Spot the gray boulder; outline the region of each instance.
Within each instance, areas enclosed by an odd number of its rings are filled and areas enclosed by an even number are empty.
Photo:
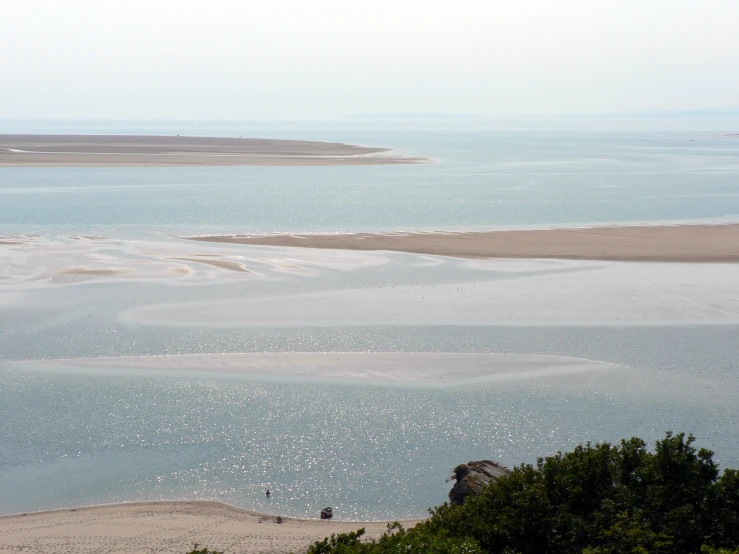
[[[457,504],[462,504],[468,495],[476,494],[487,484],[492,480],[503,475],[507,475],[511,473],[509,469],[497,462],[489,460],[483,460],[479,461],[471,461],[466,464],[462,464],[454,468],[454,474],[451,479],[457,480],[449,493],[449,498],[452,503]]]

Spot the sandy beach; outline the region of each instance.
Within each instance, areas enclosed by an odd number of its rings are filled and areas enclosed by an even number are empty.
[[[386,522],[355,522],[314,520],[282,517],[280,522],[276,516],[240,509],[223,503],[203,501],[180,501],[121,504],[59,510],[0,517],[0,553],[88,553],[125,554],[150,553],[185,554],[197,542],[200,546],[230,554],[243,553],[275,553],[304,552],[310,544],[331,534],[353,531],[364,526],[367,536],[376,537],[386,530]],[[413,526],[418,520],[403,522],[406,527]]]
[[[629,261],[692,262],[739,262],[739,224],[722,225],[636,226],[569,229],[462,232],[314,234],[298,235],[291,234],[258,236],[244,235],[203,236],[187,237],[192,240],[224,243],[330,249],[395,251],[466,258],[540,258]]]
[[[388,149],[327,142],[244,138],[191,137],[185,136],[81,135],[7,135],[0,135],[0,167],[171,166],[229,166],[242,165],[265,166],[306,166],[373,165],[421,163],[429,160],[395,155]]]

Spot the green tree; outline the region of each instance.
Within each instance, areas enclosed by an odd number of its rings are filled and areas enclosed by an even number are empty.
[[[732,549],[739,547],[739,472],[727,469],[721,476],[709,450],[694,448],[694,437],[668,433],[656,443],[654,452],[649,452],[641,439],[622,440],[617,446],[606,443],[581,445],[570,452],[539,459],[535,465],[526,464],[515,468],[510,475],[498,478],[462,505],[444,504],[430,511],[430,518],[407,531],[395,526],[378,540],[362,541],[359,535],[336,535],[314,545],[311,554],[331,554],[405,552],[486,552],[498,554],[520,553],[604,554],[617,553],[681,554],[700,551],[702,547]]]
[[[361,541],[364,531],[363,527],[357,531],[340,535],[334,535],[316,543],[308,549],[308,554],[378,554],[393,553],[416,554],[484,554],[475,540],[468,538],[456,538],[444,533],[432,534],[427,534],[410,531],[406,531],[399,523],[388,524],[388,531],[377,540]]]

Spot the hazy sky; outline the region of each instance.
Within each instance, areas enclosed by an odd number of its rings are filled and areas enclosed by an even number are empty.
[[[347,0],[0,0],[0,117],[119,118],[317,118],[381,112],[434,112],[491,115],[536,115],[606,113],[648,109],[680,109],[739,106],[739,0],[489,0],[485,1],[377,0],[362,2]]]

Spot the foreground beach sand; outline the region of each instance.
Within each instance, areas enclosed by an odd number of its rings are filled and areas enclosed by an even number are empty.
[[[367,536],[375,537],[384,533],[387,524],[382,522],[356,522],[312,520],[283,517],[280,524],[274,516],[237,508],[218,502],[196,501],[136,503],[69,509],[0,517],[0,553],[20,552],[41,553],[91,553],[122,554],[152,553],[183,554],[190,551],[196,542],[203,547],[231,554],[242,553],[273,553],[304,552],[310,544],[331,534],[353,531],[364,526]],[[404,522],[405,527],[412,527],[418,520]]]
[[[374,165],[421,163],[429,160],[389,154],[389,149],[326,142],[245,138],[228,138],[171,136],[86,135],[0,135],[0,167],[69,167],[100,166],[229,166],[238,165],[283,166]]]
[[[739,262],[739,224],[724,225],[637,226],[566,229],[475,232],[379,233],[280,235],[251,236],[247,235],[204,236],[188,237],[192,240],[238,244],[357,250],[383,250],[471,258],[544,258],[631,261],[699,262]]]

